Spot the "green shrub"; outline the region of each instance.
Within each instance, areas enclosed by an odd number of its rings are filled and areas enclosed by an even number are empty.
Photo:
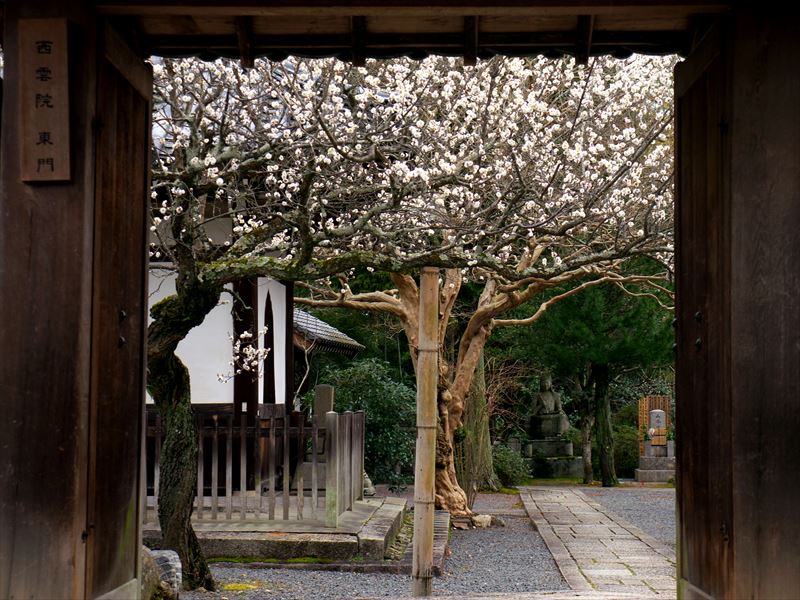
[[[374,482],[401,484],[405,476],[413,472],[415,436],[416,393],[414,389],[393,379],[390,365],[374,358],[355,362],[346,369],[327,369],[321,380],[335,387],[335,407],[336,412],[365,410],[365,468]]]
[[[519,453],[503,445],[498,445],[493,447],[493,464],[495,472],[504,487],[512,487],[521,484],[529,474],[529,469],[527,463]]]
[[[638,432],[636,427],[624,425],[620,425],[614,428],[614,459],[616,472],[618,477],[633,477],[639,461],[639,445]]]
[[[566,441],[572,442],[573,446],[573,455],[580,455],[582,451],[582,435],[581,430],[575,427],[571,426],[567,431],[562,434],[562,438]]]

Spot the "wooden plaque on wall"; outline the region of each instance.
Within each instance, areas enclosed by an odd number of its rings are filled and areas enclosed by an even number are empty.
[[[26,182],[70,181],[68,49],[67,19],[20,19],[19,24],[19,104],[21,131],[20,145],[21,179]]]

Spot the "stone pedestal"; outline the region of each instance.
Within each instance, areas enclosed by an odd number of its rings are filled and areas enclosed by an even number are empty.
[[[563,411],[558,412],[534,415],[530,420],[530,431],[533,460],[533,470],[536,477],[572,478],[582,476],[582,458],[573,456],[573,443],[565,440],[560,436],[569,429],[569,420]]]
[[[583,476],[583,462],[581,457],[571,457],[560,457],[547,459],[552,467],[552,476],[555,478],[579,478]]]
[[[530,431],[532,439],[544,439],[553,437],[557,437],[569,429],[569,422],[566,415],[563,413],[545,414],[535,415],[530,418]]]
[[[640,457],[639,464],[639,468],[635,470],[635,479],[639,482],[667,482],[671,479],[674,480],[676,462],[675,457],[669,457],[665,456],[646,456]]]
[[[573,454],[573,446],[572,442],[564,441],[559,437],[554,439],[534,440],[531,443],[534,454],[546,457],[569,456],[570,458]]]

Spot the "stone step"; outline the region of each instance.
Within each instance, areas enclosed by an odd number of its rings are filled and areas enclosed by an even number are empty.
[[[387,549],[394,539],[402,523],[407,504],[405,499],[399,498],[387,498],[384,502],[367,522],[358,534],[360,555],[369,560],[382,560]]]

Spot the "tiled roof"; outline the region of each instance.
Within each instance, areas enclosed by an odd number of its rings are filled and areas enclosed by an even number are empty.
[[[329,324],[306,312],[295,308],[293,313],[294,325],[294,330],[308,340],[314,343],[317,349],[341,353],[353,357],[365,347]]]

